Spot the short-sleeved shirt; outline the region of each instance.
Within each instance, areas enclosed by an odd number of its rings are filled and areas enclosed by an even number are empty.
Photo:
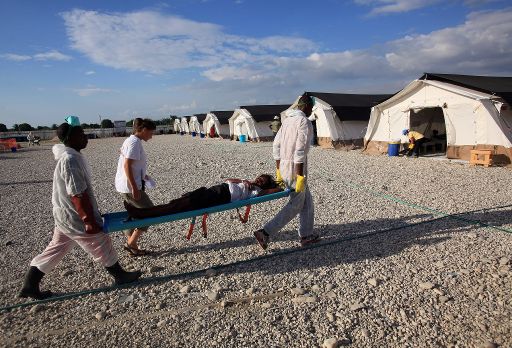
[[[416,139],[414,140],[419,140],[425,137],[424,136],[424,135],[416,131],[409,131],[408,135],[407,135],[409,139],[412,138]]]
[[[261,191],[262,190],[258,187],[254,187],[253,189],[249,189],[247,185],[242,182],[243,183],[233,183],[228,181],[227,184],[229,185],[229,189],[231,196],[231,202],[233,202],[250,198],[256,197]]]
[[[52,148],[57,164],[54,171],[53,182],[53,191],[52,195],[53,213],[56,226],[62,231],[66,233],[77,234],[85,233],[85,227],[83,222],[71,201],[71,196],[82,194],[87,191],[97,223],[101,226],[103,222],[98,207],[91,184],[89,165],[82,154],[71,148],[65,146],[61,144],[57,144]]]
[[[131,193],[132,191],[127,178],[124,168],[125,159],[132,159],[132,172],[138,189],[142,189],[142,181],[146,174],[147,166],[147,158],[143,148],[141,139],[134,135],[132,135],[124,141],[120,151],[120,155],[116,174],[115,183],[116,190],[121,193]]]

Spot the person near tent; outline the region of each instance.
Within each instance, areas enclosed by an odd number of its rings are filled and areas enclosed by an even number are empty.
[[[317,131],[317,116],[314,114],[312,114],[307,118],[311,121],[313,129],[312,145],[315,146],[319,145],[318,144]]]
[[[115,185],[116,189],[122,196],[123,200],[134,206],[141,208],[153,207],[153,203],[145,191],[147,181],[152,183],[152,179],[147,175],[147,157],[141,141],[150,141],[156,128],[156,124],[150,119],[135,118],[133,126],[133,134],[125,140],[120,150],[120,153],[115,180]],[[142,233],[148,230],[148,227],[142,227],[125,231],[127,239],[124,249],[132,256],[143,256],[149,253],[149,252],[138,247],[138,242]]]
[[[216,126],[212,125],[209,130],[209,137],[211,138],[215,138],[215,134],[217,133],[215,131],[215,127]]]
[[[416,158],[419,157],[419,151],[421,147],[424,143],[429,141],[429,139],[425,137],[422,133],[416,131],[412,131],[408,129],[404,129],[401,134],[405,136],[409,139],[409,144],[407,153],[407,157],[414,155]]]
[[[114,279],[116,285],[136,281],[141,275],[141,271],[127,272],[118,263],[118,255],[113,247],[111,239],[102,229],[102,220],[92,188],[90,167],[85,158],[80,151],[86,147],[88,142],[77,117],[73,116],[66,118],[68,122],[60,125],[57,130],[57,134],[62,144],[54,145],[52,149],[57,164],[54,172],[52,200],[55,225],[52,239],[44,251],[33,259],[27,272],[19,297],[25,298],[30,297],[40,300],[52,296],[52,291],[41,291],[39,286],[43,276],[52,270],[69,251],[77,244],[96,261],[100,262]]]
[[[314,218],[314,212],[313,199],[307,181],[308,153],[310,149],[313,135],[313,128],[311,122],[307,117],[311,115],[314,104],[314,98],[305,93],[299,98],[297,109],[289,110],[283,123],[273,142],[273,156],[276,162],[276,181],[287,187],[295,189],[289,196],[289,201],[274,218],[269,221],[260,229],[254,232],[254,236],[261,247],[265,250],[268,245],[271,235],[278,232],[296,216],[299,215],[299,227],[298,232],[301,245],[305,246],[319,241],[321,237],[313,232]]]
[[[28,146],[34,145],[34,139],[35,139],[33,134],[32,131],[30,131],[27,136],[27,141],[29,142]]]
[[[168,215],[174,214],[182,212],[196,210],[229,203],[278,192],[283,190],[277,184],[272,176],[265,174],[261,174],[253,181],[237,179],[226,179],[224,183],[207,188],[201,187],[193,191],[185,193],[179,198],[170,201],[169,203],[146,208],[139,208],[132,205],[128,202],[124,203],[129,216],[136,219],[140,219]]]
[[[281,121],[279,116],[275,116],[274,119],[269,126],[271,129],[273,133],[274,139],[281,126]]]

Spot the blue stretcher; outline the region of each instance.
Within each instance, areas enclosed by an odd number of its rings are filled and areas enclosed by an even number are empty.
[[[201,209],[162,216],[142,219],[131,219],[126,211],[103,214],[103,228],[106,233],[149,226],[169,222],[190,218],[193,218],[187,236],[187,240],[191,237],[195,223],[196,217],[203,216],[202,222],[203,236],[206,237],[206,221],[208,214],[216,213],[233,209],[237,209],[246,206],[245,216],[242,218],[241,214],[238,212],[240,219],[243,223],[247,222],[251,205],[288,197],[292,191],[288,189],[283,191],[275,193],[221,205]]]

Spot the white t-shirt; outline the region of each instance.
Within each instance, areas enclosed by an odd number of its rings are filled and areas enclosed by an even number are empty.
[[[103,223],[91,185],[90,170],[88,163],[82,154],[71,148],[67,147],[62,144],[57,144],[52,147],[54,156],[57,161],[53,178],[53,192],[52,196],[53,214],[55,220],[55,224],[62,232],[70,234],[81,234],[85,233],[85,226],[71,201],[71,196],[87,192],[94,212],[94,217],[100,227]]]
[[[138,189],[142,189],[142,179],[145,177],[147,168],[147,158],[140,139],[134,135],[130,135],[124,142],[120,150],[120,156],[119,158],[115,181],[116,190],[121,193],[131,193],[131,187],[128,181],[124,168],[125,159],[133,159],[132,168],[133,175]]]
[[[250,198],[256,197],[261,191],[260,187],[255,186],[253,190],[249,190],[249,188],[243,183],[238,183],[226,182],[228,183],[231,196],[231,202],[233,202]]]

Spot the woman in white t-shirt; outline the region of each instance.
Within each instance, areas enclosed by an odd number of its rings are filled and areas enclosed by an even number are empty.
[[[146,208],[140,208],[133,205],[128,202],[124,203],[130,217],[139,219],[167,215],[187,211],[195,210],[247,199],[263,195],[277,192],[282,190],[275,181],[272,176],[266,174],[262,174],[252,181],[237,179],[226,179],[224,183],[210,187],[211,188],[202,187],[193,191],[184,194],[179,198],[170,201],[169,203]]]
[[[151,180],[147,174],[147,157],[141,141],[147,141],[152,138],[156,125],[152,120],[136,118],[133,123],[133,134],[125,140],[120,150],[120,154],[115,181],[116,190],[121,193],[124,201],[136,207],[143,208],[153,207],[153,203],[145,191],[146,181]],[[133,256],[142,256],[147,254],[147,251],[138,248],[138,241],[143,231],[148,231],[148,226],[125,231],[127,242],[124,248]]]

